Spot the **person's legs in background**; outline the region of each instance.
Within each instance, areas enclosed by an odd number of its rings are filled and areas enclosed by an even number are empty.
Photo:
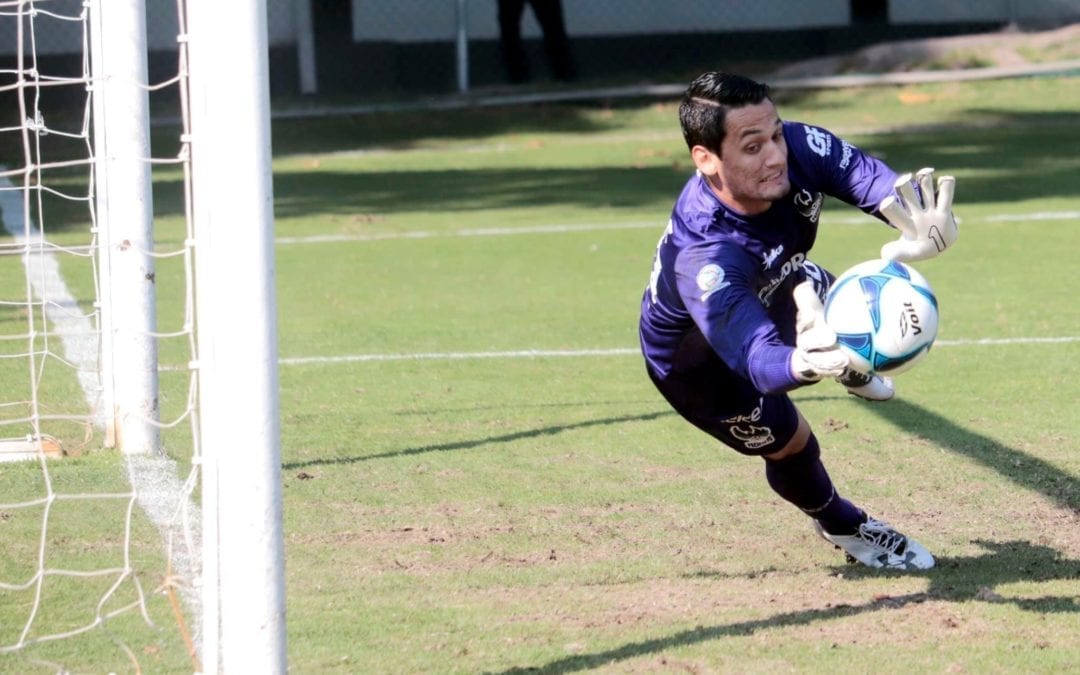
[[[529,80],[529,70],[521,33],[521,21],[526,0],[498,0],[497,11],[500,34],[500,49],[508,80],[513,83],[521,83]]]
[[[570,46],[565,24],[561,0],[529,0],[537,20],[543,32],[545,49],[552,74],[558,80],[566,81],[574,79],[576,73],[573,59],[570,52]]]

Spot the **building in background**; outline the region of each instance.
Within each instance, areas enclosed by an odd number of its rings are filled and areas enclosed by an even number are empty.
[[[731,0],[721,3],[696,0],[563,0],[566,26],[578,75],[572,86],[680,82],[704,68],[730,68],[762,73],[784,62],[841,53],[884,41],[998,30],[1011,23],[1044,29],[1080,21],[1080,0],[954,0],[929,7],[924,0]],[[273,100],[386,101],[436,96],[501,87],[505,80],[500,57],[496,0],[267,0]],[[147,0],[147,26],[152,82],[156,73],[175,72],[173,43],[178,23],[172,0]],[[564,86],[546,73],[541,31],[531,13],[524,14],[523,31],[537,86]],[[37,45],[44,68],[82,68],[47,44]],[[16,35],[0,34],[0,72],[16,51]],[[52,5],[81,4],[81,0],[52,0]],[[11,83],[0,79],[0,92]],[[70,44],[61,34],[56,44]]]

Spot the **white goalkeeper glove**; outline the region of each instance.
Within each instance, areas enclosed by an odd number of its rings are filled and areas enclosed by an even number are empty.
[[[952,210],[955,185],[955,179],[951,176],[939,177],[935,194],[932,168],[923,168],[915,175],[921,194],[921,201],[915,193],[910,172],[900,176],[895,184],[899,197],[890,194],[879,205],[879,212],[902,233],[899,239],[885,244],[881,250],[881,258],[901,262],[919,261],[934,257],[954,243],[958,236],[958,229]]]
[[[816,382],[824,377],[835,377],[843,374],[849,363],[848,356],[838,347],[836,334],[825,322],[823,305],[811,281],[807,280],[797,285],[794,289],[793,294],[797,310],[796,319],[796,346],[791,357],[791,371],[804,383]]]

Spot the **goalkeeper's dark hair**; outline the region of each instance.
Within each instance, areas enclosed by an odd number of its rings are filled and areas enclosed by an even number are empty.
[[[725,121],[728,110],[748,105],[756,105],[770,98],[770,89],[767,85],[739,75],[714,71],[702,74],[689,85],[680,104],[679,113],[681,127],[688,149],[700,145],[719,155],[725,135]]]

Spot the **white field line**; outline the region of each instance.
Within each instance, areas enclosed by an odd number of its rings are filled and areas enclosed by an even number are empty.
[[[528,226],[517,228],[502,227],[457,229],[445,232],[418,231],[364,235],[319,235],[307,237],[281,237],[276,239],[277,244],[294,244],[353,241],[358,242],[403,239],[417,239],[457,237],[507,236],[525,234],[552,234],[612,230],[649,229],[658,227],[657,222],[637,222],[622,223],[553,225]],[[592,356],[622,356],[639,354],[637,348],[612,348],[607,349],[549,350],[515,350],[492,352],[437,352],[406,354],[361,354],[357,355],[300,357],[283,358],[278,361],[282,365],[294,365],[421,360],[507,359],[548,357],[557,358]],[[1074,342],[1080,339],[1076,337],[1052,337],[1046,338],[943,340],[935,342],[936,346],[1003,345],[1013,344]],[[1006,214],[987,217],[981,220],[997,222],[1080,219],[1080,212],[1071,211]],[[870,215],[860,215],[826,218],[826,223],[855,224],[875,221]]]
[[[281,365],[301,365],[376,362],[435,360],[525,359],[538,358],[607,357],[636,356],[641,354],[639,348],[609,348],[604,349],[548,350],[519,350],[472,352],[439,352],[364,354],[333,356],[289,357],[278,360]],[[1002,346],[1024,344],[1056,344],[1080,342],[1080,336],[1061,337],[1001,338],[942,340],[935,342],[935,347]]]
[[[0,175],[0,216],[8,233],[20,243],[30,243],[30,249],[23,258],[35,297],[44,302],[47,318],[53,325],[52,331],[60,337],[66,360],[76,369],[89,408],[93,414],[96,426],[104,425],[104,415],[99,409],[98,341],[96,332],[89,319],[82,313],[62,277],[54,254],[33,251],[32,245],[43,237],[37,226],[24,218],[23,192],[16,189],[7,177]],[[183,523],[177,521],[176,514],[180,512],[188,494],[178,477],[176,462],[164,454],[155,453],[147,456],[125,455],[129,475],[138,505],[148,516],[171,547],[171,563],[176,574],[187,580],[194,579],[196,570],[194,556],[183,546],[174,543],[186,541]],[[198,537],[199,508],[189,501],[186,512],[194,515],[195,525],[193,539]],[[185,600],[198,603],[197,594],[184,592]],[[6,169],[0,164],[0,173]]]
[[[275,243],[281,245],[352,242],[368,242],[394,240],[507,236],[533,234],[557,234],[602,231],[610,231],[664,228],[661,220],[647,222],[633,221],[622,223],[588,224],[558,224],[515,227],[462,228],[443,232],[423,231],[391,232],[366,234],[334,234],[303,236],[283,236],[275,238]],[[968,222],[1024,222],[1054,220],[1080,220],[1080,211],[1050,211],[1032,213],[1004,214],[964,219]],[[822,224],[858,224],[879,222],[871,216],[859,213],[859,215],[825,217]]]
[[[346,234],[330,235],[317,235],[298,237],[276,237],[275,244],[292,244],[342,242],[356,241],[354,242],[453,237],[479,237],[506,236],[524,234],[554,234],[610,230],[649,229],[658,227],[656,220],[646,222],[630,222],[622,223],[545,225],[514,227],[464,228],[443,232],[415,231],[391,233],[379,233],[367,235],[350,235]]]
[[[1049,212],[1039,212],[1023,214],[1003,214],[992,216],[988,216],[982,219],[988,222],[1019,222],[1028,221],[1059,220],[1080,219],[1080,211],[1051,211]]]
[[[91,410],[95,412],[95,423],[100,427],[103,423],[103,418],[98,409],[100,382],[97,369],[97,344],[94,338],[94,328],[89,319],[80,309],[61,276],[55,254],[47,252],[40,246],[43,242],[40,230],[32,222],[27,223],[24,218],[24,204],[21,190],[17,190],[6,176],[0,176],[0,215],[5,229],[25,250],[22,256],[27,278],[32,287],[33,295],[42,302],[46,317],[54,326],[52,331],[60,337],[67,360],[75,366],[78,379]],[[39,333],[48,332],[48,327],[36,327]],[[0,165],[0,172],[6,168]]]

